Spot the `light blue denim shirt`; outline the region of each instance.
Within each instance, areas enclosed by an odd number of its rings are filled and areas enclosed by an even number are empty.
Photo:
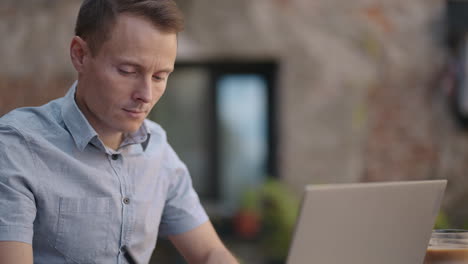
[[[120,248],[125,245],[132,250],[139,263],[148,263],[156,243],[157,237],[186,232],[206,222],[208,218],[193,187],[188,171],[168,143],[163,128],[147,119],[137,132],[127,137],[117,151],[106,148],[75,103],[74,97],[76,82],[65,97],[53,101],[43,106],[17,109],[0,118],[0,241],[18,241],[33,244],[34,263],[52,264],[57,263],[126,263]]]

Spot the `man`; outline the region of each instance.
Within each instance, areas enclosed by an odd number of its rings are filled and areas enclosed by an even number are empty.
[[[177,45],[177,34],[183,27],[181,14],[172,0],[86,0],[81,7],[76,24],[76,36],[72,39],[70,49],[71,60],[79,78],[65,96],[40,107],[16,109],[0,119],[0,264],[47,263],[128,263],[126,249],[132,253],[138,263],[148,263],[158,236],[167,236],[189,263],[237,263],[217,236],[193,189],[187,169],[168,144],[163,130],[155,123],[144,119],[165,91],[167,80],[174,67]]]

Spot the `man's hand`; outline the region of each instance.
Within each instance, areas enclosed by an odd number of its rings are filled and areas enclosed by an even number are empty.
[[[4,242],[0,241],[0,264],[33,264],[33,254],[32,245],[20,242],[14,242],[6,241]]]
[[[178,250],[190,264],[237,264],[239,263],[229,251],[228,251],[219,238],[211,223],[209,221],[192,230],[185,233],[173,236],[169,236],[169,238],[174,245]]]

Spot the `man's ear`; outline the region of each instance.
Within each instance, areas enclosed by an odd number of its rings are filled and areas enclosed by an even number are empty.
[[[72,63],[77,72],[80,73],[83,71],[84,63],[86,58],[91,55],[90,52],[89,47],[85,41],[80,37],[78,36],[74,36],[71,42],[70,47],[70,55]]]

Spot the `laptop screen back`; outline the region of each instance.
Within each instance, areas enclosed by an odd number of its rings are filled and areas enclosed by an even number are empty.
[[[290,249],[287,264],[315,263],[322,264],[413,264],[422,263],[447,182],[445,179],[435,181],[426,181],[346,184],[307,186],[303,200],[293,240]]]

